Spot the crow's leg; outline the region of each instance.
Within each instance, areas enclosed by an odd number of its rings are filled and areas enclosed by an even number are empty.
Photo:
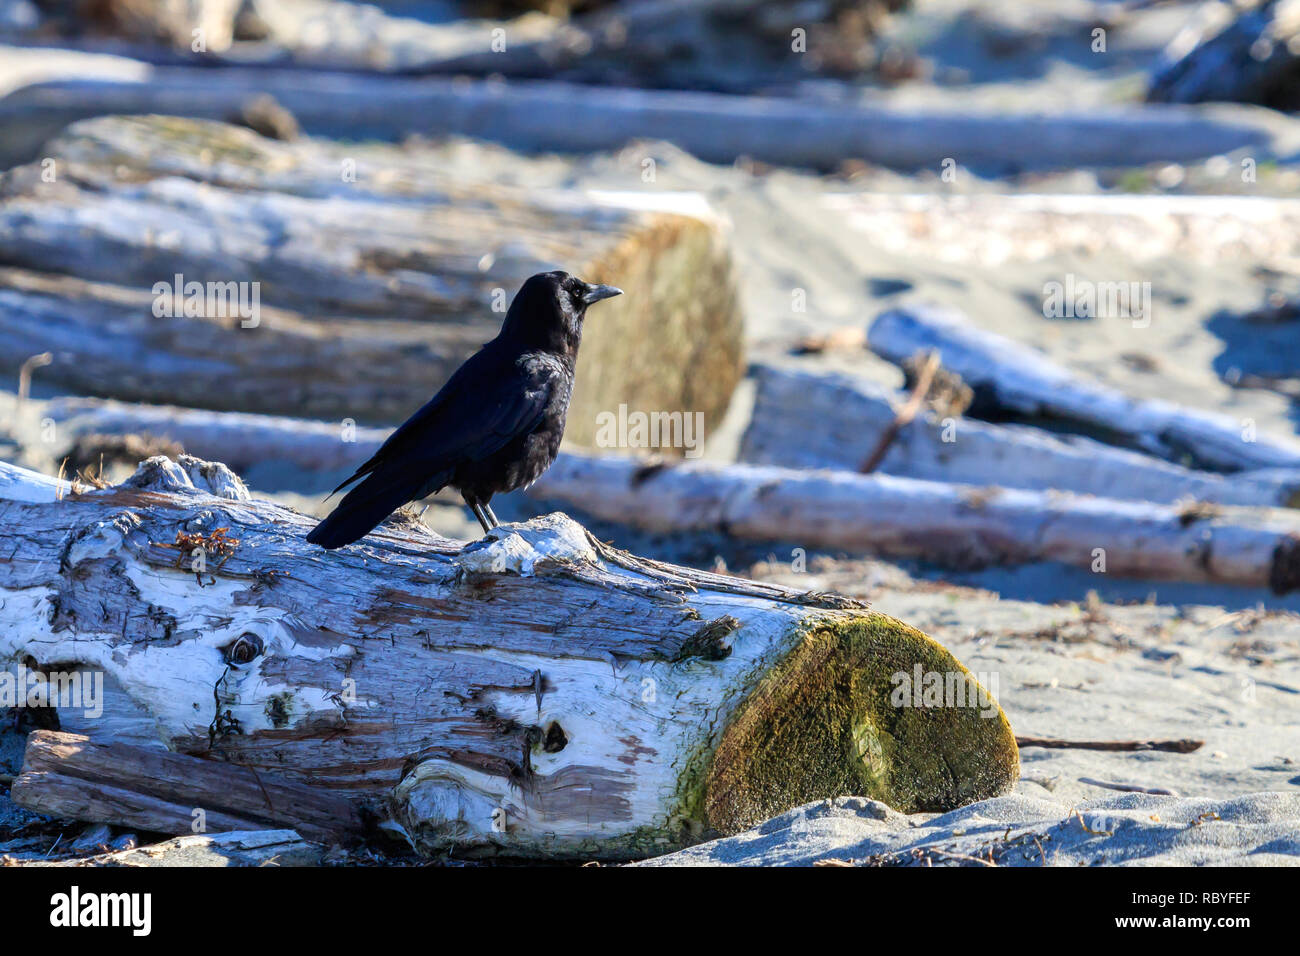
[[[498,526],[499,522],[487,501],[482,502],[482,507],[487,516],[490,521],[493,528]]]
[[[462,496],[479,521],[485,533],[492,531],[492,526],[483,512],[482,507],[478,501],[467,493],[462,492]]]

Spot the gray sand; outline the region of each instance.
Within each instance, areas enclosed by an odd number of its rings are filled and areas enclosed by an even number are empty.
[[[1300,794],[1255,793],[1225,800],[1173,797],[1131,793],[1076,805],[1018,794],[986,800],[943,815],[903,815],[876,801],[852,797],[809,804],[778,816],[747,832],[643,862],[647,866],[738,865],[797,866],[836,861],[860,865],[963,866],[1222,865],[1276,866],[1300,864]]]

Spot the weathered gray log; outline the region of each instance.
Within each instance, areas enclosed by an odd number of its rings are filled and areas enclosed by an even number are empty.
[[[145,747],[114,741],[94,741],[83,735],[41,730],[29,734],[22,770],[11,786],[10,798],[20,806],[50,816],[113,824],[151,832],[175,834],[293,828],[306,838],[329,843],[358,841],[367,829],[356,805],[344,795],[282,779],[277,773],[169,752],[157,744]]]
[[[937,169],[948,156],[973,169],[994,172],[1185,161],[1250,148],[1261,158],[1273,155],[1275,139],[1294,137],[1295,120],[1203,108],[1132,108],[1014,116],[952,112],[928,114],[797,99],[595,87],[544,81],[478,82],[428,77],[419,79],[252,68],[159,67],[146,69],[141,80],[60,81],[26,86],[0,101],[0,165],[37,158],[40,143],[73,121],[103,114],[165,113],[212,119],[229,117],[251,97],[267,92],[292,113],[308,133],[352,139],[399,139],[413,133],[472,136],[519,149],[573,153],[611,150],[640,139],[668,140],[706,161],[729,162],[743,155],[776,164],[834,170],[850,157],[900,169]]]
[[[1214,101],[1246,102],[1282,109],[1294,109],[1300,105],[1300,86],[1296,76],[1300,63],[1300,4],[1295,0],[1249,0],[1236,4],[1208,3],[1199,8],[1197,18],[1175,37],[1154,69],[1147,93],[1147,101],[1165,103],[1196,103]]]
[[[594,516],[654,531],[711,531],[745,539],[921,559],[950,566],[967,567],[1051,560],[1112,575],[1261,587],[1284,593],[1300,588],[1300,513],[1281,509],[1220,508],[1206,505],[1161,505],[1047,491],[976,487],[844,471],[811,472],[764,466],[687,462],[675,465],[631,459],[570,454],[561,457],[528,493],[544,500],[570,502]]]
[[[0,209],[0,260],[12,266],[0,291],[0,372],[37,352],[52,351],[56,361],[40,375],[73,392],[191,406],[376,421],[400,420],[419,407],[472,350],[495,335],[510,295],[534,272],[559,267],[620,286],[626,293],[587,325],[570,416],[570,440],[591,444],[599,412],[620,406],[705,413],[706,425],[721,418],[742,372],[742,321],[722,225],[699,196],[658,193],[632,195],[506,188],[410,151],[268,140],[240,127],[171,118],[104,118],[78,125],[46,146],[58,172],[50,183],[39,164],[6,173]],[[194,314],[168,311],[179,274],[187,309],[190,283],[204,284]],[[206,291],[213,282],[241,294],[239,310]]]
[[[207,460],[220,461],[241,475],[268,463],[283,464],[328,478],[341,470],[349,473],[376,451],[392,430],[388,428],[349,426],[287,417],[134,404],[100,399],[60,398],[33,405],[32,416],[55,424],[55,441],[51,443],[52,456],[40,464],[56,470],[60,459],[77,439],[93,435],[137,435],[168,439],[179,443],[188,453]]]
[[[1300,469],[1221,474],[1197,471],[1078,436],[1060,435],[1025,426],[993,424],[962,416],[944,417],[929,410],[901,428],[879,466],[880,472],[905,477],[967,485],[1056,490],[1113,498],[1173,503],[1189,499],[1223,504],[1268,507],[1300,507]],[[741,461],[785,467],[859,470],[881,435],[890,427],[905,396],[858,376],[758,365],[754,370],[757,383],[754,410],[740,449]]]
[[[1248,424],[1223,414],[1187,408],[1163,401],[1134,399],[1110,387],[1083,378],[1059,366],[1038,351],[979,328],[954,311],[939,308],[919,307],[885,311],[869,326],[868,347],[886,359],[899,363],[922,350],[938,349],[944,367],[958,374],[976,393],[971,415],[1043,425],[1082,433],[1105,442],[1135,449],[1189,466],[1226,472],[1270,468],[1300,469],[1300,438],[1257,434]]]
[[[106,709],[139,711],[137,725],[115,721],[115,740],[138,745],[160,740],[177,752],[216,758],[365,800],[390,801],[394,816],[424,851],[638,857],[697,840],[707,832],[733,832],[792,806],[842,793],[861,793],[909,810],[943,810],[1001,791],[1018,777],[1014,738],[1001,713],[958,662],[923,634],[854,602],[645,561],[601,544],[561,514],[500,528],[469,546],[440,538],[400,515],[354,546],[327,554],[302,541],[312,521],[268,502],[252,501],[225,467],[183,457],[179,464],[153,458],[123,485],[86,491],[0,463],[0,517],[7,553],[0,563],[0,660],[58,671],[106,671]],[[936,708],[897,703],[898,674],[945,674],[959,696]]]

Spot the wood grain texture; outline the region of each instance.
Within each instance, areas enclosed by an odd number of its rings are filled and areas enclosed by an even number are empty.
[[[151,832],[178,834],[292,828],[308,839],[330,842],[357,841],[366,828],[357,804],[328,790],[284,780],[274,773],[170,752],[158,745],[147,747],[115,741],[94,741],[83,735],[40,730],[29,734],[22,770],[11,787],[11,798],[20,806],[51,816],[116,824]]]

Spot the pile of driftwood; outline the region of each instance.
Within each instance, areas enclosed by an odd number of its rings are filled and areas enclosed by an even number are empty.
[[[238,116],[260,128],[357,140],[457,134],[499,142],[515,149],[582,153],[620,148],[639,140],[667,140],[707,161],[729,163],[742,158],[783,165],[835,170],[848,161],[939,172],[946,160],[989,173],[1189,161],[1242,151],[1258,162],[1291,152],[1292,123],[1253,113],[1213,113],[1141,105],[1035,114],[927,108],[900,110],[862,104],[849,83],[840,98],[802,96],[796,82],[809,76],[873,73],[890,78],[915,69],[907,55],[883,47],[876,36],[881,18],[900,5],[896,0],[817,0],[796,4],[756,0],[627,0],[562,20],[533,12],[505,22],[474,20],[435,25],[389,16],[374,5],[316,0],[97,3],[95,9],[123,9],[89,36],[74,34],[57,15],[0,58],[0,166],[40,158],[39,147],[72,121],[105,114],[164,113],[222,120]],[[123,26],[127,14],[151,9],[183,11],[179,24]],[[205,50],[194,52],[193,17],[220,19],[203,29]],[[268,125],[264,95],[278,104]]]
[[[869,339],[876,351],[906,364],[916,353],[938,355],[943,372],[898,393],[851,375],[758,365],[756,405],[736,463],[647,461],[636,457],[594,456],[571,445],[529,493],[613,522],[655,531],[712,532],[755,541],[919,559],[956,568],[1051,560],[1110,575],[1271,588],[1281,594],[1300,587],[1300,440],[1256,432],[1251,423],[1159,402],[1139,401],[1073,375],[1035,352],[973,327],[951,313],[918,309],[888,311],[873,323]],[[360,427],[343,439],[336,425],[291,418],[76,399],[32,402],[24,413],[48,424],[58,437],[51,450],[57,457],[91,439],[136,437],[145,449],[161,441],[245,471],[271,460],[288,466],[304,487],[328,488],[383,441],[385,429]],[[953,404],[954,380],[962,399]]]
[[[1284,594],[1300,586],[1300,439],[1259,433],[1253,423],[1161,402],[1136,400],[1063,369],[1035,351],[979,329],[954,313],[916,307],[887,311],[873,322],[866,339],[875,353],[904,365],[929,356],[929,374],[916,374],[911,393],[895,393],[853,376],[759,366],[756,405],[735,466],[691,462],[653,466],[628,460],[564,457],[534,491],[581,505],[602,517],[657,530],[715,530],[750,539],[914,558],[962,568],[1050,560],[1110,575],[1262,587]]]
[[[724,227],[698,197],[519,190],[401,149],[274,141],[228,124],[148,116],[85,121],[44,146],[47,160],[6,172],[0,192],[0,354],[21,383],[12,436],[41,436],[23,454],[92,457],[96,447],[133,455],[164,448],[123,483],[68,481],[1,464],[0,663],[52,700],[11,791],[17,803],[53,816],[125,825],[140,833],[217,834],[264,829],[281,835],[216,842],[252,861],[296,843],[283,830],[320,845],[393,834],[422,853],[629,858],[742,829],[802,802],[853,792],[908,810],[946,810],[1003,790],[1018,777],[1016,743],[999,708],[955,659],[927,637],[858,603],[649,562],[600,543],[560,514],[502,528],[472,545],[445,540],[401,514],[355,548],[328,555],[302,540],[311,519],[250,495],[222,458],[242,468],[270,461],[316,477],[354,464],[472,348],[495,332],[497,294],[538,269],[563,264],[622,285],[627,305],[588,326],[568,434],[574,444],[590,443],[598,411],[625,405],[718,418],[741,373],[741,330]],[[26,395],[32,381],[91,398],[42,401]],[[94,704],[56,695],[103,682]],[[941,694],[933,701],[919,682],[937,676]],[[180,453],[214,449],[213,463]],[[919,684],[900,698],[899,675]]]
[[[562,267],[592,281],[616,282],[626,292],[586,329],[568,430],[578,443],[592,443],[599,412],[621,405],[703,414],[708,427],[720,419],[742,374],[742,324],[724,226],[699,195],[600,193],[506,187],[443,153],[305,141],[281,143],[233,125],[158,116],[105,118],[76,125],[43,146],[44,160],[0,174],[0,373],[16,377],[28,357],[50,353],[40,378],[73,393],[217,409],[286,414],[360,423],[398,421],[420,405],[470,353],[495,335],[510,299],[527,275]]]

